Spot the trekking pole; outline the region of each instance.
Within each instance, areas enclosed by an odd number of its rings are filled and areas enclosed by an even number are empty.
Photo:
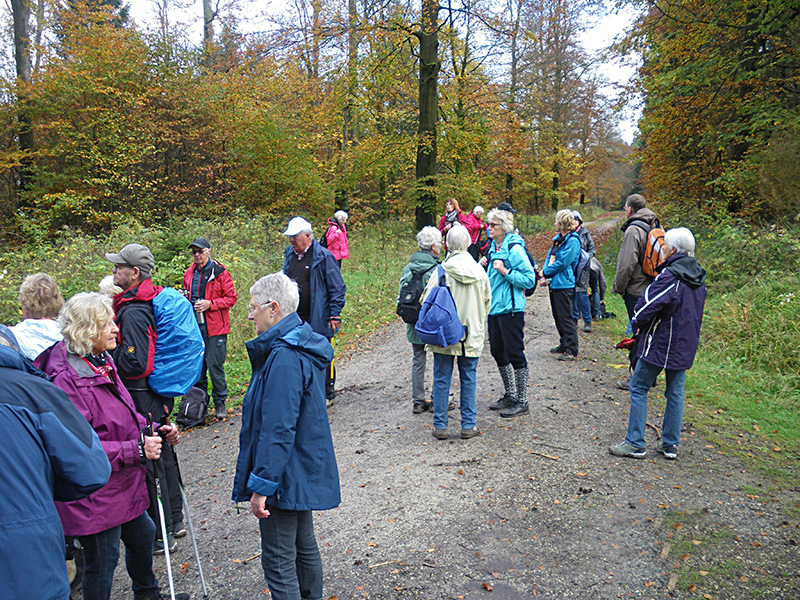
[[[156,464],[156,460],[153,460],[153,464],[154,478],[156,489],[158,508],[158,512],[160,519],[162,539],[164,546],[164,553],[171,600],[175,600],[174,584],[171,566],[169,543],[165,520],[165,515],[163,507],[160,480],[157,474]],[[148,412],[147,420],[146,435],[153,436],[152,417]]]

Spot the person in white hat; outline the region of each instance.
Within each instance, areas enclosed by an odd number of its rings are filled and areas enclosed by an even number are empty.
[[[299,216],[291,219],[283,235],[289,237],[290,245],[285,249],[284,257],[283,272],[298,284],[300,299],[297,313],[303,321],[309,323],[314,331],[331,340],[341,325],[341,312],[344,308],[346,288],[333,254],[314,239],[311,224],[305,219]],[[333,403],[335,396],[335,370],[331,361],[326,374],[326,400],[329,407]]]

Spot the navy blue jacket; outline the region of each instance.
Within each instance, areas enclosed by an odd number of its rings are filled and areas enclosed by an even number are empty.
[[[64,560],[64,533],[53,500],[66,501],[84,498],[105,484],[111,473],[111,467],[97,435],[63,391],[48,381],[17,352],[5,346],[0,346],[0,417],[7,443],[0,444],[0,463],[3,467],[0,485],[0,576],[3,598],[9,600],[64,600],[70,596],[70,588]]]
[[[312,239],[312,244],[308,251],[312,253],[312,260],[310,276],[310,292],[311,306],[309,323],[314,331],[330,339],[335,334],[328,325],[328,321],[332,317],[340,318],[345,304],[346,287],[335,259],[330,251],[320,245],[317,241]],[[285,249],[284,257],[283,272],[287,274],[290,259],[295,256],[294,250],[290,246]]]
[[[706,293],[705,279],[706,272],[695,259],[684,254],[674,254],[660,266],[658,275],[639,297],[635,307],[632,322],[634,329],[639,328],[638,358],[650,364],[670,370],[688,370],[692,365],[698,346]]]
[[[256,338],[246,343],[253,371],[249,389],[244,399],[240,446],[232,497],[235,502],[247,502],[254,492],[266,496],[268,505],[288,510],[322,510],[337,507],[341,501],[338,472],[326,408],[324,387],[325,369],[332,359],[333,351],[329,342],[301,321],[297,313],[292,313]]]

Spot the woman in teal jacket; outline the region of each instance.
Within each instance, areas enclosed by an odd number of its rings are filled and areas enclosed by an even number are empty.
[[[488,328],[491,353],[497,364],[504,386],[504,395],[496,402],[490,406],[490,410],[499,410],[502,417],[512,418],[529,412],[526,395],[528,367],[524,351],[524,321],[525,299],[524,290],[535,287],[536,274],[525,252],[524,240],[514,232],[513,213],[505,210],[494,209],[487,215],[488,233],[492,241],[487,257],[481,259],[480,264],[487,268],[491,291],[491,303],[488,319]]]
[[[566,209],[558,212],[555,219],[557,234],[553,239],[553,244],[547,255],[543,272],[549,286],[551,308],[560,339],[559,345],[549,351],[559,355],[559,360],[574,360],[578,353],[578,341],[576,321],[572,317],[575,289],[575,268],[580,257],[581,242],[575,230],[575,221],[571,211]]]

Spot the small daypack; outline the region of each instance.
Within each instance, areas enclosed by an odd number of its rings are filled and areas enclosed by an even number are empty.
[[[156,324],[156,337],[154,357],[154,368],[148,379],[149,387],[160,395],[171,398],[184,395],[199,379],[204,356],[204,343],[194,310],[190,302],[179,292],[173,288],[165,287],[152,300]]]
[[[417,323],[421,306],[419,301],[423,291],[422,280],[422,273],[412,272],[412,278],[401,286],[396,311],[396,313],[405,323],[413,325]]]
[[[174,418],[176,423],[184,428],[190,428],[205,423],[205,419],[207,415],[208,407],[207,395],[205,391],[197,387],[191,387],[186,393],[179,405],[178,410]]]
[[[651,224],[639,219],[631,221],[631,225],[635,225],[643,229],[648,233],[644,251],[641,258],[641,265],[644,273],[650,277],[654,277],[658,274],[656,269],[665,261],[664,253],[666,249],[665,238],[665,231],[656,217]]]
[[[327,229],[326,232],[322,235],[318,241],[320,245],[326,248],[328,247],[327,233]]]
[[[523,248],[529,261],[531,267],[536,274],[537,264],[534,257],[523,243]],[[538,284],[538,277],[535,277],[533,287],[524,290],[524,295],[527,297],[531,296],[535,291]],[[517,242],[515,243],[510,243],[508,248],[509,252],[515,246],[520,244]]]
[[[456,306],[450,289],[446,282],[444,268],[439,264],[437,271],[438,285],[433,288],[420,309],[419,316],[415,329],[422,343],[444,347],[450,346],[464,340],[466,336],[466,329],[462,324],[458,316]]]
[[[582,246],[580,249],[580,256],[575,268],[575,286],[582,288],[587,287],[590,274],[590,266],[592,257]]]

